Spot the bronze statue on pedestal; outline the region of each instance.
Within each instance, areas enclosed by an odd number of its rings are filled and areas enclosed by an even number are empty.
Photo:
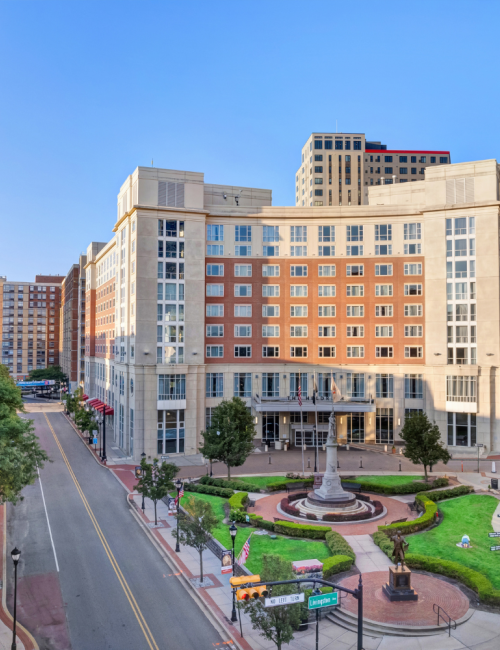
[[[396,535],[390,538],[393,543],[394,543],[394,547],[392,555],[394,562],[397,567],[399,560],[403,569],[405,566],[405,553],[409,546],[405,539],[401,534],[401,531],[397,531]]]

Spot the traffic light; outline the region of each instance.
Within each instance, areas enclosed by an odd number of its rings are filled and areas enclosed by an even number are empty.
[[[237,600],[248,601],[252,598],[256,599],[260,597],[267,597],[269,593],[265,585],[258,585],[260,586],[242,588],[236,591],[236,596]],[[253,576],[234,577],[230,579],[230,584],[234,587],[251,583],[260,583],[260,575],[251,575]]]

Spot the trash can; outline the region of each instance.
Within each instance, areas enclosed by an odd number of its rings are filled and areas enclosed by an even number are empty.
[[[491,488],[495,490],[498,490],[498,478],[491,478]]]

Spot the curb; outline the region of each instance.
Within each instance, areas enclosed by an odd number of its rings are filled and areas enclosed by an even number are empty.
[[[208,619],[223,638],[229,634],[231,637],[231,644],[235,646],[240,650],[248,650],[252,648],[244,639],[238,640],[234,638],[231,630],[227,628],[224,624],[200,595],[199,591],[195,589],[175,558],[163,546],[148,527],[144,523],[139,513],[136,512],[136,506],[132,498],[133,492],[126,495],[127,504],[131,513],[167,565],[174,569],[179,573],[178,578],[188,593],[198,605]],[[240,644],[243,640],[244,645]]]

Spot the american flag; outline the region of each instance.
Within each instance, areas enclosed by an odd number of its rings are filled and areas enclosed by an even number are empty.
[[[239,566],[244,565],[249,555],[250,543],[249,545],[250,537],[248,537],[242,549],[238,560],[238,564],[241,565]]]
[[[332,371],[331,383],[332,401],[334,402],[338,402],[341,398],[341,393],[337,385],[336,384],[334,377],[334,373]]]
[[[302,405],[301,388],[301,386],[299,382],[298,393],[298,403],[301,408]]]
[[[184,496],[184,492],[183,483],[179,493],[179,498],[182,498]]]

